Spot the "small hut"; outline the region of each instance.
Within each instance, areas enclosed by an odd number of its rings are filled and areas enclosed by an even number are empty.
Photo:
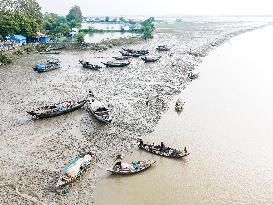
[[[21,45],[26,44],[26,37],[22,35],[14,35],[12,36],[8,36],[5,38],[9,41],[15,41],[17,45],[18,44]]]

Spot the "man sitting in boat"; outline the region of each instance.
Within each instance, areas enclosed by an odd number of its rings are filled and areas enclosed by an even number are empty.
[[[71,101],[66,101],[62,103],[56,105],[56,107],[58,111],[62,111],[66,109],[70,106],[71,106]]]
[[[153,144],[149,146],[151,147],[149,147],[152,152],[156,150],[154,143],[151,143]]]

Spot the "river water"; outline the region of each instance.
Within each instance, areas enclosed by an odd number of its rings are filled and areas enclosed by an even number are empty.
[[[273,42],[273,26],[241,35],[231,40],[210,53],[210,54],[197,69],[201,71],[199,79],[191,83],[179,96],[186,102],[184,110],[180,115],[176,113],[173,106],[165,113],[153,133],[143,137],[145,141],[159,143],[163,140],[168,146],[182,148],[186,146],[191,154],[186,159],[174,160],[160,157],[141,151],[135,151],[132,155],[125,158],[126,162],[137,159],[153,159],[158,162],[150,169],[137,175],[125,177],[106,175],[96,188],[95,201],[97,205],[104,205],[108,204],[115,205],[148,205],[153,204],[157,205],[204,204],[208,205],[215,204],[273,204],[273,162],[273,130],[272,126],[273,118],[273,94],[271,90],[273,86],[272,76],[273,72],[272,50]]]

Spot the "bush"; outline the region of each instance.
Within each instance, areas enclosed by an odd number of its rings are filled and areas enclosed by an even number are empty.
[[[36,50],[40,51],[38,52],[45,51],[48,47],[48,45],[44,44],[38,44],[35,46]]]
[[[155,18],[151,17],[150,18],[146,20],[141,23],[143,31],[142,33],[144,38],[146,39],[149,38],[153,38],[153,32],[155,29],[154,23],[154,19]]]
[[[71,39],[67,38],[66,37],[63,41],[63,43],[71,43],[73,41]]]
[[[85,42],[84,38],[85,34],[81,32],[77,34],[76,39],[77,43],[81,44]]]
[[[33,51],[33,47],[29,45],[27,46],[26,47],[25,45],[24,50],[28,53]]]
[[[18,56],[22,55],[23,53],[24,52],[20,49],[17,50],[13,53]]]
[[[12,63],[12,59],[10,55],[6,54],[4,54],[0,53],[0,63],[5,64],[7,64]]]

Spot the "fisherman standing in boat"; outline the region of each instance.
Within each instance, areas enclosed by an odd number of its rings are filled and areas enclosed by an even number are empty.
[[[161,141],[160,147],[160,151],[164,151],[165,149],[165,144],[162,142]]]
[[[114,167],[113,165],[113,170],[117,170],[118,167],[120,170],[122,169],[121,162],[123,158],[122,155],[119,154],[119,156],[118,154],[115,160]]]
[[[142,147],[144,144],[143,140],[141,138],[139,141],[139,147]]]
[[[185,146],[184,151],[186,155],[187,153],[187,148]]]

